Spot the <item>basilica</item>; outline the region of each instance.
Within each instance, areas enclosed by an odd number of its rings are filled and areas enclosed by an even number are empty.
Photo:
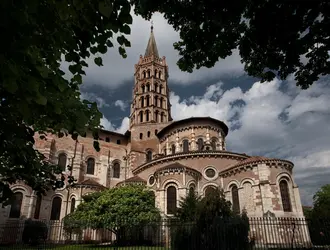
[[[76,141],[68,137],[60,138],[50,134],[43,141],[36,135],[35,147],[49,159],[60,166],[65,174],[74,176],[77,180],[76,185],[48,192],[46,196],[39,196],[28,186],[18,183],[11,187],[15,194],[15,198],[10,206],[0,209],[0,223],[29,218],[50,221],[60,221],[80,204],[83,196],[89,193],[131,183],[145,185],[155,192],[156,205],[164,216],[172,216],[179,204],[180,199],[186,195],[189,190],[193,190],[203,197],[214,188],[218,187],[224,190],[226,197],[232,204],[232,209],[239,214],[244,209],[250,217],[261,217],[269,213],[277,217],[299,217],[303,215],[298,187],[292,175],[294,165],[290,161],[227,151],[226,146],[226,137],[230,131],[224,122],[210,117],[195,117],[174,121],[171,116],[171,105],[169,99],[169,71],[165,56],[159,55],[152,27],[145,54],[141,55],[134,67],[134,82],[132,96],[129,128],[125,134],[104,130],[99,131],[100,149],[99,153],[94,149],[92,133],[80,138]]]

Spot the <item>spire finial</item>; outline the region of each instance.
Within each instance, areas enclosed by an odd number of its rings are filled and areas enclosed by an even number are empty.
[[[151,20],[151,32],[153,32],[153,20]]]

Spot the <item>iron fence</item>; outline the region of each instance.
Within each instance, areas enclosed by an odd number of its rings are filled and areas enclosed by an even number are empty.
[[[86,222],[75,228],[67,228],[62,221],[7,220],[5,224],[0,224],[0,249],[44,249],[53,248],[61,250],[90,249],[109,249],[172,250],[186,250],[249,249],[330,249],[330,220],[307,220],[303,218],[273,218],[263,217],[261,218],[249,218],[247,225],[241,225],[232,220],[224,219],[219,222],[202,226],[195,223],[184,223],[166,219],[159,222],[144,224],[126,224],[120,228],[90,228]]]

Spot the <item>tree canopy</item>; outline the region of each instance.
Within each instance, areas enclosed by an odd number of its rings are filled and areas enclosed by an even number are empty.
[[[126,186],[118,187],[89,195],[84,198],[84,202],[78,205],[77,209],[72,213],[68,215],[64,218],[64,225],[67,231],[88,228],[92,228],[97,229],[101,228],[108,229],[117,234],[121,228],[134,225],[144,225],[148,223],[158,222],[160,218],[160,212],[155,206],[155,197],[153,191],[146,188],[148,187],[137,185],[128,185]]]
[[[329,184],[322,186],[315,194],[313,198],[313,207],[310,214],[313,218],[325,218],[330,219],[330,184]]]
[[[247,0],[227,1],[196,1],[184,0],[180,1],[172,0],[155,1],[151,0],[133,0],[136,13],[146,18],[151,18],[152,14],[157,11],[163,14],[168,21],[180,35],[180,40],[173,45],[179,53],[180,57],[178,64],[181,70],[190,72],[201,67],[213,67],[219,59],[223,59],[231,55],[234,49],[238,49],[245,70],[249,75],[261,78],[264,82],[276,78],[285,79],[293,73],[298,86],[305,89],[318,80],[320,76],[330,74],[330,4],[328,0],[310,1],[278,1],[274,0],[264,1]]]

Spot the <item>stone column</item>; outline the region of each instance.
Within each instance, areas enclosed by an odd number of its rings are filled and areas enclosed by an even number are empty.
[[[196,150],[196,142],[194,128],[191,128],[191,150]]]
[[[260,190],[261,199],[262,205],[262,210],[263,214],[269,211],[273,213],[274,213],[272,203],[273,193],[271,192],[271,188],[269,178],[270,174],[270,170],[268,166],[265,164],[263,163],[258,165],[259,180]]]
[[[166,155],[168,155],[170,151],[169,143],[169,139],[167,137],[166,142]]]
[[[176,153],[179,153],[180,151],[179,135],[179,134],[177,131],[176,138]]]

